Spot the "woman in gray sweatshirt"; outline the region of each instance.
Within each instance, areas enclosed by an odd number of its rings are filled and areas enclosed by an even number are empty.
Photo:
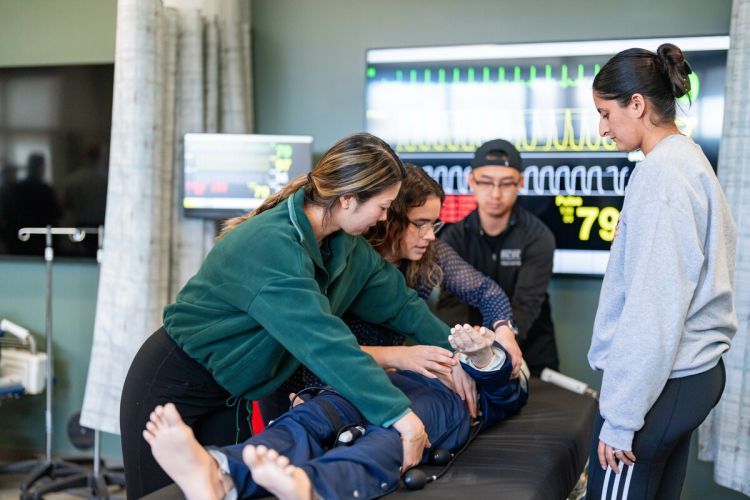
[[[599,133],[613,140],[621,151],[641,150],[645,156],[631,175],[601,292],[588,359],[593,369],[603,371],[600,407],[592,441],[588,498],[678,498],[684,481],[691,435],[722,395],[725,377],[721,356],[728,348],[738,326],[732,293],[737,231],[716,176],[700,147],[679,131],[675,123],[676,99],[690,93],[690,68],[678,46],[665,43],[655,52],[633,48],[615,55],[599,72],[593,82],[594,101],[600,116]]]

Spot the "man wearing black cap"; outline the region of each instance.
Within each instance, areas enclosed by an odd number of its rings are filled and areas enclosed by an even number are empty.
[[[477,203],[477,209],[462,220],[445,229],[440,236],[474,267],[497,282],[510,298],[523,355],[533,375],[538,376],[544,367],[558,370],[559,364],[547,290],[552,273],[555,242],[553,234],[540,219],[516,203],[519,190],[523,183],[521,155],[509,141],[497,139],[485,143],[477,150],[471,163],[472,170],[469,176],[469,183]],[[481,324],[481,316],[477,310],[459,302],[456,298],[444,293],[438,305],[438,315],[449,324],[464,323]]]

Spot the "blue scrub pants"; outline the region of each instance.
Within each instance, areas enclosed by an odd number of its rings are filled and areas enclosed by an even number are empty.
[[[327,449],[334,440],[340,428],[332,422],[330,411],[335,411],[340,425],[361,424],[363,419],[354,406],[338,394],[325,391],[306,403],[299,405],[276,420],[265,430],[245,443],[219,449],[227,456],[230,473],[240,498],[269,495],[267,491],[255,484],[249,470],[242,460],[241,452],[246,444],[263,445],[287,456],[292,464],[303,469],[310,479],[317,494],[324,498],[376,498],[392,492],[398,487],[402,460],[402,446],[399,433],[395,429],[368,424],[364,435],[351,445]],[[470,431],[470,417],[462,400],[439,382],[411,372],[389,373],[392,383],[403,391],[412,402],[412,409],[423,421],[433,448],[438,447],[455,449],[467,441]]]

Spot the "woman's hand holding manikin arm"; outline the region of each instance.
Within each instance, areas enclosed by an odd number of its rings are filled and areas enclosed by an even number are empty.
[[[385,369],[395,369],[413,371],[429,378],[436,378],[459,396],[465,402],[472,417],[476,417],[476,389],[474,380],[462,369],[458,360],[450,351],[436,346],[418,345],[414,346],[361,346],[361,349],[371,355],[379,365]]]
[[[508,353],[511,359],[512,365],[512,370],[511,379],[517,378],[520,372],[523,360],[522,352],[518,344],[515,331],[507,325],[500,325],[495,331],[495,339]]]
[[[379,365],[385,369],[394,369],[412,371],[423,375],[429,378],[435,378],[439,375],[451,375],[451,369],[456,363],[451,352],[445,349],[435,346],[421,345],[413,346],[361,346],[361,349],[371,355]]]

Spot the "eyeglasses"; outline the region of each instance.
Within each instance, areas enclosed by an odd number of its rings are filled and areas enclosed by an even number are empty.
[[[519,182],[510,180],[504,180],[498,183],[492,182],[493,181],[480,180],[473,176],[473,173],[472,176],[477,191],[486,192],[490,192],[497,188],[504,194],[508,194],[517,189]]]
[[[426,222],[420,223],[416,223],[410,220],[407,221],[414,226],[417,230],[418,236],[422,237],[426,235],[431,228],[433,233],[435,236],[445,224],[445,221],[437,220],[432,223]]]

